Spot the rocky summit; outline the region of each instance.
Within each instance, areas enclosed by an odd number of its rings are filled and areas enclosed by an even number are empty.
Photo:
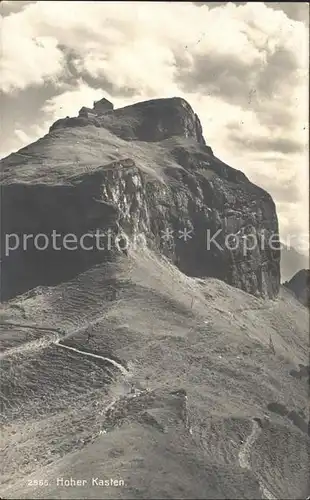
[[[298,272],[288,281],[284,283],[284,286],[292,292],[298,299],[303,305],[310,307],[310,270],[303,269]]]
[[[199,119],[187,102],[180,98],[153,100],[114,110],[113,105],[104,99],[91,108],[82,108],[77,117],[60,119],[53,124],[45,137],[2,160],[2,252],[3,258],[2,295],[5,300],[39,285],[52,285],[73,277],[95,264],[114,257],[113,249],[83,251],[57,250],[49,244],[43,253],[31,239],[11,252],[4,248],[8,240],[11,246],[17,246],[16,238],[5,236],[13,233],[19,236],[44,233],[51,239],[53,230],[62,236],[73,233],[79,237],[90,231],[112,232],[114,238],[123,234],[131,241],[143,236],[149,247],[164,255],[188,276],[204,277],[211,276],[257,296],[275,297],[278,293],[280,281],[280,251],[276,243],[278,224],[274,202],[267,192],[250,182],[244,174],[219,160],[205,141]]]
[[[310,448],[308,402],[309,359],[309,311],[288,288],[280,285],[280,249],[276,208],[269,194],[249,181],[244,174],[219,160],[204,137],[198,116],[183,98],[151,100],[116,110],[105,98],[77,111],[77,116],[63,118],[54,123],[46,136],[2,160],[2,199],[1,242],[2,257],[0,327],[2,454],[0,496],[7,499],[181,499],[222,500],[229,499],[260,500],[305,499],[310,492],[308,479]]]

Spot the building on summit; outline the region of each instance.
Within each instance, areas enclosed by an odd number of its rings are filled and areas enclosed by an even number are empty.
[[[108,111],[112,111],[114,109],[114,105],[111,102],[104,98],[100,99],[102,100],[96,101],[94,102],[93,109],[96,113],[96,114],[100,114],[104,113]]]
[[[114,105],[111,102],[104,98],[102,98],[102,99],[93,103],[93,108],[84,107],[84,106],[80,109],[79,113],[79,117],[90,118],[96,118],[101,115],[105,113],[114,109]]]

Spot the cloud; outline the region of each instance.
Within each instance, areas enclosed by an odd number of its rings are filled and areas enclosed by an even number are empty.
[[[274,10],[279,10],[284,12],[287,16],[289,18],[293,20],[302,22],[309,26],[309,2],[265,2],[265,5]],[[229,2],[194,2],[194,4],[198,6],[202,6],[206,5],[210,8],[214,8],[220,6],[224,6]],[[248,2],[234,2],[235,5],[243,5]]]
[[[43,111],[53,119],[63,115],[64,111],[70,116],[75,116],[80,106],[81,101],[86,107],[92,107],[94,100],[101,97],[103,91],[93,89],[82,83],[76,86],[76,89],[70,89],[64,92],[49,99],[44,103],[43,107]]]
[[[35,3],[35,1],[31,1],[7,0],[3,0],[1,1],[0,10],[0,15],[4,17],[10,15],[10,14],[18,12],[22,10],[27,6],[32,3]]]
[[[3,114],[6,131],[6,149],[22,145],[22,136],[17,137],[15,130],[23,131],[34,139],[36,134],[35,124],[47,132],[48,124],[67,115],[76,115],[81,106],[90,104],[104,95],[118,107],[149,98],[180,96],[188,100],[201,119],[206,139],[218,156],[234,167],[239,168],[273,194],[279,207],[282,226],[291,211],[290,219],[299,227],[307,222],[308,196],[301,181],[308,176],[305,159],[308,140],[307,111],[308,93],[308,34],[304,19],[305,9],[300,4],[272,2],[268,5],[261,2],[246,3],[216,2],[197,5],[189,2],[74,2],[74,11],[68,1],[24,2],[2,20],[3,49],[1,82],[3,93],[2,98],[7,105]],[[294,201],[299,197],[298,207],[299,219],[295,216],[290,199],[289,184]],[[32,109],[24,104],[27,100],[32,103]],[[285,172],[297,174],[285,177]]]
[[[255,135],[251,136],[247,135],[246,139],[241,135],[234,133],[229,134],[229,139],[243,148],[247,149],[251,151],[262,151],[271,150],[274,152],[278,152],[286,154],[290,153],[294,153],[303,152],[304,146],[299,141],[292,139],[280,137],[256,137]]]
[[[5,92],[10,92],[16,90],[23,89],[30,85],[36,84],[37,85],[44,84],[46,80],[58,78],[63,70],[63,55],[57,46],[58,43],[56,37],[46,36],[37,36],[29,25],[23,25],[22,20],[22,16],[23,12],[6,17],[2,21],[1,46],[2,52],[2,56],[0,60],[0,71],[1,75],[0,84],[0,89]],[[16,17],[20,18],[16,21]]]
[[[23,130],[17,129],[16,128],[15,133],[17,137],[21,142],[25,144],[29,144],[31,141],[31,137],[24,132]]]

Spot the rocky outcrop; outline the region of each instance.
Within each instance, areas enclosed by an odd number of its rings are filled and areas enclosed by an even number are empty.
[[[284,286],[292,292],[295,293],[294,294],[302,304],[310,308],[310,270],[302,269],[292,277],[290,281],[284,283]]]
[[[26,152],[12,155],[2,161],[4,172],[2,191],[2,253],[3,257],[2,298],[6,299],[38,285],[59,283],[106,259],[114,259],[119,252],[127,253],[128,246],[146,244],[152,249],[165,255],[185,273],[192,276],[212,276],[223,280],[252,294],[273,297],[278,294],[280,279],[280,250],[277,243],[278,225],[274,202],[270,195],[250,182],[243,173],[228,166],[215,157],[210,147],[205,144],[199,119],[185,100],[176,98],[150,101],[109,112],[97,118],[97,128],[111,132],[106,142],[93,143],[92,155],[98,157],[99,164],[92,170],[85,169],[74,176],[77,163],[61,168],[61,162],[55,161],[55,151],[65,157],[69,141],[75,142],[73,132],[83,119],[86,128],[79,132],[75,153],[83,150],[84,140],[88,145],[94,129],[92,121],[85,118],[71,118],[59,121],[51,127],[51,133],[33,146],[27,158],[26,166],[20,167]],[[131,141],[130,155],[113,161],[100,161],[114,139],[118,151],[123,142]],[[30,168],[34,158],[51,149],[51,157],[45,161],[46,170],[37,170],[44,180],[39,183]],[[25,234],[34,236],[27,241],[27,249],[20,246],[8,252],[7,244],[10,233],[18,234],[19,243]],[[52,242],[54,233],[58,234],[58,250]],[[42,251],[47,238],[39,233],[48,236],[48,247]],[[16,244],[12,236],[9,241],[11,248]],[[64,246],[64,237],[71,241]],[[160,143],[151,147],[150,142]],[[81,248],[81,237],[85,248]]]
[[[176,98],[170,99],[158,99],[140,103],[118,109],[111,113],[98,114],[95,124],[91,119],[89,123],[106,128],[116,135],[124,140],[129,141],[136,140],[150,142],[158,142],[173,136],[180,136],[194,139],[197,143],[205,145],[201,124],[199,119],[190,106],[184,99]],[[50,131],[62,128],[68,126],[74,126],[79,127],[85,125],[85,121],[80,121],[79,118],[59,119],[51,126]],[[95,108],[89,111],[96,112]],[[211,147],[207,150],[212,153]]]

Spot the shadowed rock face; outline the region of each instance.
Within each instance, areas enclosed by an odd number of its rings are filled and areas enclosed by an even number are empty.
[[[292,277],[290,281],[284,283],[284,286],[293,292],[301,303],[306,306],[310,308],[310,270],[302,269]]]
[[[274,297],[278,293],[280,281],[280,249],[269,247],[268,239],[279,232],[274,202],[268,193],[251,183],[243,173],[228,166],[215,157],[210,147],[205,144],[199,119],[187,102],[178,98],[149,101],[106,113],[96,119],[96,130],[92,119],[76,117],[57,121],[51,128],[49,134],[33,145],[9,156],[1,162],[3,167],[1,243],[3,256],[2,297],[5,300],[39,285],[57,284],[102,261],[113,258],[123,244],[108,246],[106,236],[101,241],[101,250],[76,250],[56,249],[37,250],[31,242],[27,244],[27,250],[20,248],[5,255],[5,234],[15,233],[19,235],[45,233],[50,239],[53,231],[62,236],[74,233],[79,239],[83,234],[100,230],[106,235],[110,231],[112,242],[123,233],[141,243],[141,234],[149,246],[165,255],[185,273],[192,276],[213,276],[253,294]],[[71,147],[78,156],[86,140],[97,163],[95,168],[80,171],[65,149]],[[114,139],[117,149],[130,140],[130,157],[120,154],[116,162],[106,161],[112,155],[105,153]],[[91,142],[95,132],[99,134],[110,132],[108,139]],[[55,151],[68,161],[64,167],[55,158]],[[45,155],[45,170],[40,167],[40,158]],[[155,150],[160,152],[160,174]],[[78,128],[79,142],[74,134]],[[184,228],[190,236],[184,238]],[[38,184],[39,174],[44,179]],[[85,245],[89,246],[90,240],[85,239]]]

